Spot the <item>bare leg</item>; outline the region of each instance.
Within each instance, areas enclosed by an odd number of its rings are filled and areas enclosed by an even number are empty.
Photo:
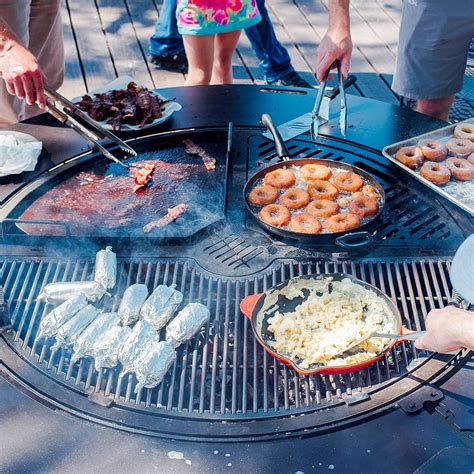
[[[207,85],[210,83],[212,74],[214,50],[214,35],[183,35],[183,41],[189,66],[188,69],[188,75],[185,82],[186,86],[195,85]]]
[[[232,84],[232,57],[238,42],[242,30],[237,30],[229,32],[217,34],[215,38],[214,60],[212,72],[211,84]]]
[[[449,115],[450,109],[455,97],[454,93],[453,95],[437,99],[419,99],[417,102],[416,110],[421,113],[443,120],[447,120]]]

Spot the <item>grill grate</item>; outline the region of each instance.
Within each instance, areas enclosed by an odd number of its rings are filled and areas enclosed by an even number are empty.
[[[93,259],[66,260],[50,258],[28,259],[13,258],[1,261],[1,281],[11,306],[14,331],[11,344],[38,368],[68,387],[109,397],[125,407],[139,406],[152,412],[188,417],[198,414],[210,419],[241,419],[260,415],[269,417],[335,407],[348,397],[359,396],[379,388],[403,375],[415,365],[419,355],[412,344],[406,343],[398,346],[386,357],[366,370],[340,376],[322,376],[302,377],[267,354],[258,344],[252,334],[249,322],[239,311],[239,301],[247,295],[264,290],[293,276],[324,272],[347,272],[380,288],[396,302],[407,326],[415,330],[423,329],[425,318],[429,309],[446,305],[450,297],[449,262],[443,259],[425,260],[379,260],[323,261],[313,260],[302,262],[279,261],[264,273],[240,280],[219,278],[203,272],[191,261],[162,259],[120,260],[117,290],[103,301],[102,308],[116,310],[124,287],[136,282],[147,284],[150,290],[159,284],[176,284],[185,296],[185,302],[199,300],[210,307],[212,319],[196,338],[180,348],[175,363],[160,388],[144,389],[135,396],[134,390],[136,382],[133,373],[120,378],[118,368],[96,372],[90,359],[82,359],[74,365],[69,364],[70,351],[62,349],[53,353],[50,348],[53,342],[35,341],[39,320],[52,308],[36,300],[42,286],[48,282],[90,279],[93,267]]]

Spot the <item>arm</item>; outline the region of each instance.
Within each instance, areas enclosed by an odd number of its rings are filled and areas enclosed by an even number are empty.
[[[44,76],[36,59],[25,47],[23,47],[18,39],[10,30],[7,24],[0,17],[0,75],[5,80],[7,89],[10,94],[15,95],[21,99],[25,99],[29,105],[38,104],[41,108],[45,107],[46,103],[43,84],[44,80]]]
[[[327,70],[337,58],[341,63],[341,69],[345,80],[348,75],[352,50],[352,44],[350,32],[349,0],[329,0],[329,12],[328,29],[319,46],[317,52],[316,74],[318,81],[322,81]]]
[[[427,349],[431,351],[446,353],[455,351],[462,348],[466,348],[474,350],[474,312],[467,311],[450,306],[442,309],[437,309],[430,311],[426,320],[426,334],[415,341],[415,346],[419,349]]]

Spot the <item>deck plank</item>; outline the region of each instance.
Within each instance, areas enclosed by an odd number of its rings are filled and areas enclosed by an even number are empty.
[[[85,80],[87,91],[93,90],[115,79],[117,76],[99,17],[96,6],[93,0],[83,0],[80,2],[72,0],[67,0],[70,12],[72,24],[76,35],[78,49],[80,54],[81,62],[85,76]]]
[[[70,20],[68,8],[65,0],[62,0],[62,15],[64,35],[65,63],[65,81],[59,91],[60,93],[69,98],[73,98],[82,95],[86,92],[86,86],[81,68],[81,64]]]
[[[399,0],[375,0],[384,10],[386,13],[399,28],[401,20],[402,2]]]

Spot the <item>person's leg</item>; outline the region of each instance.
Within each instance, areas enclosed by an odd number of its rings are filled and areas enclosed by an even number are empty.
[[[155,26],[155,32],[150,38],[149,50],[150,54],[154,56],[167,57],[182,53],[184,49],[182,38],[178,31],[176,17],[176,8],[177,4],[176,0],[163,0],[160,16]]]
[[[208,85],[211,80],[213,64],[214,50],[214,41],[215,35],[190,35],[184,34],[183,38],[186,54],[188,58],[189,68],[188,75],[185,82],[185,85]]]
[[[27,46],[29,42],[28,22],[29,22],[31,0],[0,0],[0,17],[7,23],[9,27],[22,43]],[[0,78],[0,126],[7,126],[22,120],[27,103],[8,93],[4,80]]]
[[[241,29],[229,32],[223,33],[215,35],[214,50],[214,56],[211,81],[211,84],[232,84],[232,56],[236,48],[241,33]]]
[[[418,99],[416,107],[416,111],[433,117],[438,119],[447,121],[449,116],[450,110],[455,97],[455,93],[451,95],[446,97],[435,99]]]

